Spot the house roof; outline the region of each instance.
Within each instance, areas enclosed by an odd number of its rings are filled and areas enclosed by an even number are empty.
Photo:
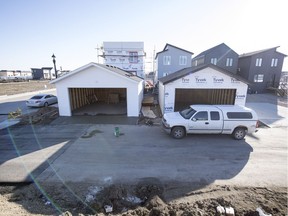
[[[158,54],[168,51],[168,46],[181,50],[190,54],[193,55],[194,53],[181,48],[175,46],[168,43],[167,42],[163,50],[164,51],[157,52],[155,58],[156,59],[158,55]]]
[[[215,65],[211,64],[205,64],[207,65],[202,65],[198,67],[193,67],[185,68],[173,73],[159,79],[159,81],[163,83],[164,84],[166,84],[179,79],[186,76],[186,75],[197,72],[204,69],[209,67],[214,69],[226,75],[234,78],[247,84],[251,84],[249,81],[243,78],[228,71]]]
[[[225,46],[229,49],[233,50],[224,43],[222,43],[218,45],[204,51],[199,54],[192,59],[196,59],[202,56],[204,56],[208,54],[213,51],[213,50],[219,48],[217,47]]]
[[[281,46],[278,46],[274,47],[266,49],[255,51],[247,53],[246,53],[239,55],[239,58],[247,57],[255,55],[261,53],[271,50],[273,50],[278,53],[284,55],[285,57],[288,56],[284,54],[276,51],[276,49],[280,47]]]
[[[134,81],[139,82],[143,80],[142,78],[132,74],[123,70],[113,66],[100,64],[92,62],[88,64],[81,67],[66,74],[56,79],[51,81],[51,82],[49,83],[54,84],[62,80],[72,76],[90,67],[103,68],[101,69],[107,70],[122,76],[126,78]]]

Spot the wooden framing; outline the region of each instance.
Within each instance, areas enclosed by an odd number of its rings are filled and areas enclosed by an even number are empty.
[[[222,104],[233,105],[235,104],[236,90],[237,89],[175,89],[175,103],[174,110],[177,111],[181,110],[187,107],[192,104]]]
[[[98,102],[102,102],[109,103],[109,94],[119,94],[120,100],[126,100],[126,88],[69,88],[69,95],[70,99],[71,111],[82,107],[86,105],[93,104]]]

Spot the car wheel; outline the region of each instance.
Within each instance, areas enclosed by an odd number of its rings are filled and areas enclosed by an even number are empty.
[[[48,102],[45,102],[44,105],[44,107],[48,107]]]
[[[233,134],[234,139],[238,140],[242,140],[246,135],[246,130],[243,128],[236,128],[233,133],[232,136]]]
[[[185,135],[185,129],[182,127],[174,127],[171,132],[172,137],[176,139],[180,139],[184,137]]]

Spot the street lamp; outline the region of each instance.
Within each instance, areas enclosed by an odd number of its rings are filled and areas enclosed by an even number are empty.
[[[54,52],[52,56],[54,66],[55,74],[55,75],[57,79],[57,75],[56,64],[56,59],[55,61],[56,55],[55,57]]]

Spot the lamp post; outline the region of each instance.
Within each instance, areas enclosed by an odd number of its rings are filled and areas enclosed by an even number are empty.
[[[56,59],[55,61],[56,55],[55,57],[54,52],[52,56],[54,66],[55,74],[55,75],[57,79],[57,75],[56,64]]]

